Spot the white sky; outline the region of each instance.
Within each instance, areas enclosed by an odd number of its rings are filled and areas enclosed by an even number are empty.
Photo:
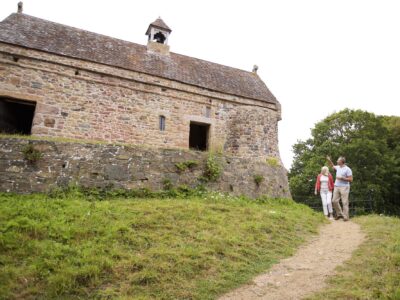
[[[24,13],[56,22],[107,35],[140,44],[146,44],[145,30],[159,15],[173,31],[169,39],[170,51],[250,71],[255,63],[260,67],[258,73],[282,105],[283,114],[279,126],[279,141],[281,156],[286,167],[290,168],[292,161],[292,145],[299,139],[304,140],[310,136],[310,128],[328,115],[344,108],[361,109],[380,114],[400,116],[400,0],[338,0],[334,1],[320,0],[203,0],[199,1],[169,0],[136,1],[128,0],[98,1],[92,0],[24,0]],[[16,11],[18,0],[0,0],[0,20]]]

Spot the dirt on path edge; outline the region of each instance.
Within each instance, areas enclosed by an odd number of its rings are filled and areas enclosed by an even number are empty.
[[[301,299],[313,293],[322,289],[326,286],[325,282],[328,277],[334,274],[334,269],[350,258],[352,253],[365,240],[365,235],[361,230],[359,225],[351,221],[346,222],[340,220],[336,221],[332,221],[328,224],[321,227],[319,234],[310,240],[305,245],[301,246],[293,256],[282,260],[267,272],[256,277],[248,284],[232,291],[219,298],[219,300],[224,300],[233,299],[237,300],[260,299]]]

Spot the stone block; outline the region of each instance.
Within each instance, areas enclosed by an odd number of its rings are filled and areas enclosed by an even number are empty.
[[[104,176],[107,180],[111,180],[124,181],[129,180],[130,176],[129,171],[126,165],[125,166],[119,165],[106,165],[104,168]]]

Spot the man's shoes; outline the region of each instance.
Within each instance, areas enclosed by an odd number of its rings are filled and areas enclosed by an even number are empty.
[[[341,215],[339,215],[337,216],[333,219],[338,220],[341,218],[343,219],[343,216]]]
[[[349,222],[349,218],[343,218],[343,221],[347,222],[348,220]]]

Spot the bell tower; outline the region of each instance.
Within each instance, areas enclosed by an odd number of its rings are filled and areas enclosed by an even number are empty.
[[[148,36],[148,40],[147,49],[150,52],[160,53],[161,54],[168,55],[169,53],[168,39],[169,35],[172,31],[165,23],[160,17],[153,21],[149,26],[145,34]]]

